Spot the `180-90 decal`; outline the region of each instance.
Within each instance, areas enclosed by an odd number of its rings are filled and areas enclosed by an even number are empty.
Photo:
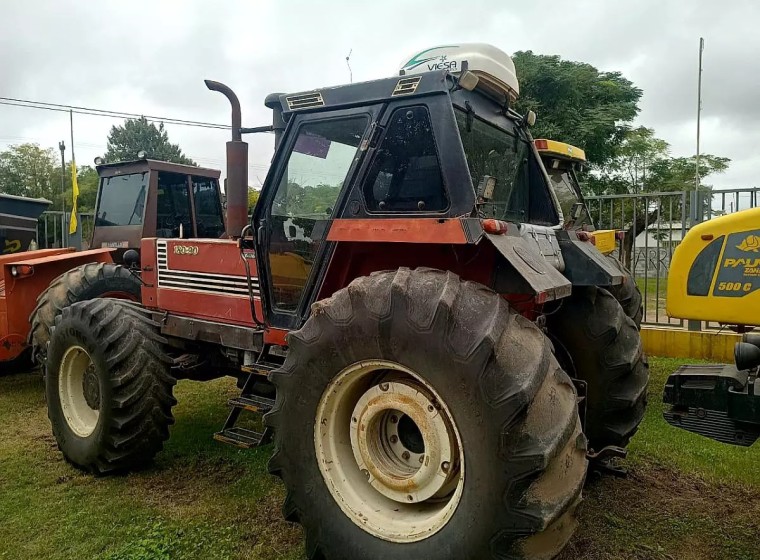
[[[713,295],[727,297],[742,297],[760,288],[760,230],[753,230],[729,235],[726,244],[720,265],[719,273],[714,286]]]

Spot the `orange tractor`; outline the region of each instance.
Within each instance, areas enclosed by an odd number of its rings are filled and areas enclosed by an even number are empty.
[[[648,374],[636,322],[613,294],[627,277],[593,246],[584,230],[563,227],[566,221],[527,128],[536,115],[518,115],[511,107],[520,89],[510,57],[493,47],[478,44],[441,47],[420,52],[405,63],[398,77],[266,98],[273,113],[273,125],[243,129],[238,99],[227,86],[207,80],[208,88],[223,93],[232,105],[232,139],[227,144],[227,239],[203,239],[153,234],[142,240],[139,270],[141,303],[102,298],[67,306],[57,317],[46,352],[46,393],[53,432],[68,462],[97,473],[126,470],[149,461],[169,437],[176,379],[233,375],[245,380],[216,439],[247,448],[274,440],[270,468],[286,485],[285,516],[304,525],[309,559],[419,559],[552,558],[571,537],[588,463],[622,455],[644,414]],[[247,148],[241,133],[274,131],[276,151],[252,220],[246,214]],[[256,432],[238,424],[241,414],[263,412],[265,429]]]
[[[11,362],[23,361],[33,349],[39,361],[44,354],[53,320],[63,308],[77,302],[99,297],[115,297],[140,302],[142,282],[139,275],[141,239],[145,237],[221,237],[225,231],[218,179],[219,171],[144,159],[136,161],[97,165],[100,181],[94,228],[90,246],[95,249],[78,252],[72,248],[48,249],[16,253],[0,254],[0,373],[20,364]],[[13,200],[3,194],[2,204],[10,210],[11,204],[41,202]],[[22,229],[31,236],[36,228],[36,217]],[[14,217],[12,225],[20,221],[22,217]],[[19,248],[29,244],[18,242]]]

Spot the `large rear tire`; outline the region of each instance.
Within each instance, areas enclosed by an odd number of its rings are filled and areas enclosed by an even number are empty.
[[[597,451],[607,446],[625,447],[636,432],[645,412],[649,377],[648,364],[643,351],[640,334],[634,320],[627,315],[615,297],[607,290],[595,287],[577,287],[571,296],[563,300],[559,309],[548,317],[548,325],[551,336],[560,346],[558,352],[566,357],[560,361],[570,374],[586,383],[586,396],[585,431],[592,449]]]
[[[173,388],[176,383],[169,370],[171,360],[162,349],[165,341],[158,333],[158,325],[137,305],[110,299],[98,299],[79,303],[65,308],[56,321],[49,347],[46,381],[48,412],[55,438],[66,459],[77,467],[100,474],[131,469],[149,462],[162,448],[163,443],[169,436],[169,426],[173,423],[172,408],[176,402],[173,396]]]
[[[121,265],[110,263],[88,263],[68,271],[56,278],[38,298],[36,306],[29,319],[31,324],[30,341],[35,359],[38,363],[43,363],[50,337],[50,330],[63,309],[75,303],[103,297],[118,298],[137,302],[141,301],[141,283],[130,271]]]
[[[502,297],[483,286],[437,269],[401,269],[356,279],[348,287],[315,304],[305,327],[289,335],[289,350],[285,364],[269,376],[277,388],[276,406],[264,419],[275,432],[275,450],[269,470],[283,479],[288,493],[283,510],[287,519],[304,524],[309,559],[343,560],[422,559],[450,560],[523,558],[551,559],[565,546],[577,524],[574,517],[586,473],[586,440],[581,430],[574,385],[557,364],[547,339],[533,323],[513,311]]]

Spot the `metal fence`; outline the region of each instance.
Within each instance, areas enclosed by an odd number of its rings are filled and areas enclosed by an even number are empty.
[[[668,273],[673,252],[692,225],[714,217],[760,206],[760,187],[728,190],[663,192],[594,196],[586,197],[586,201],[597,228],[623,230],[625,235],[615,254],[633,273],[643,296],[644,310],[643,323],[684,326],[684,320],[668,318],[665,309]],[[704,326],[690,322],[689,328],[696,329]],[[717,325],[707,324],[709,328]]]
[[[65,246],[74,247],[78,249],[88,249],[94,223],[94,214],[77,213],[80,229],[80,235],[68,235],[71,212],[64,213],[60,211],[46,211],[39,217],[37,228],[37,241],[39,248],[59,248]]]

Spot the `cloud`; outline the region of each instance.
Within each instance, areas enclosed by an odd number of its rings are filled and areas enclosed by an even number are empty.
[[[507,51],[526,50],[588,62],[604,70],[619,70],[644,91],[638,122],[655,128],[658,135],[671,143],[675,156],[694,153],[698,37],[705,36],[703,144],[706,151],[732,158],[732,168],[719,180],[748,186],[760,157],[747,148],[747,139],[757,139],[760,106],[754,101],[760,84],[755,57],[760,48],[760,37],[753,28],[760,19],[760,6],[749,0],[728,2],[643,0],[625,4],[600,0],[580,0],[572,4],[538,0],[530,3],[498,0],[442,1],[387,0],[367,3],[340,0],[328,3],[228,0],[224,2],[135,0],[131,2],[104,0],[94,4],[65,0],[29,0],[5,6],[0,24],[0,95],[223,123],[229,120],[229,107],[221,96],[207,91],[201,81],[208,77],[231,85],[241,98],[245,125],[267,124],[272,117],[262,102],[267,93],[297,91],[344,83],[350,80],[345,58],[350,49],[354,82],[392,75],[404,57],[422,48],[455,41],[490,42]],[[65,114],[0,106],[0,146],[30,140],[55,148],[59,139],[68,139],[68,120]],[[223,168],[226,132],[168,125],[170,137],[201,164]],[[88,161],[105,150],[105,137],[116,120],[74,115],[78,161]],[[272,136],[251,137],[251,176],[262,179],[271,158]]]

